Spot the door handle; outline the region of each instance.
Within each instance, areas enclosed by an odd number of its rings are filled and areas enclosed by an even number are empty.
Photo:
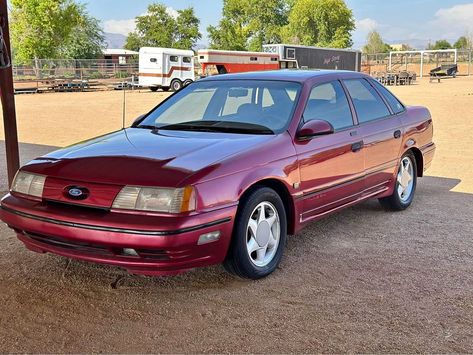
[[[364,146],[364,142],[362,141],[354,143],[353,143],[351,147],[352,151],[353,152],[357,152],[362,150]]]
[[[401,137],[402,133],[400,130],[396,130],[394,133],[394,137],[395,139],[399,139]]]

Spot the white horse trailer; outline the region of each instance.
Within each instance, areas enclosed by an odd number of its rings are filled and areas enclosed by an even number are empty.
[[[176,91],[189,84],[195,80],[194,59],[194,52],[189,50],[183,50],[163,48],[144,47],[139,50],[139,85],[149,87],[151,91],[156,91],[160,88],[166,91],[170,90]]]

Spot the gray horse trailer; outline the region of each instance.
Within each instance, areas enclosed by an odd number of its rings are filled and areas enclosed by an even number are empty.
[[[313,47],[296,45],[278,44],[263,45],[263,51],[269,53],[278,53],[280,60],[280,65],[282,69],[290,68],[309,69],[327,69],[344,70],[361,71],[361,52],[356,50]]]

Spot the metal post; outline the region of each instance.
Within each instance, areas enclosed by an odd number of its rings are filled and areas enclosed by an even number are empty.
[[[391,72],[392,68],[392,52],[390,52],[389,55],[389,72]]]
[[[421,55],[420,70],[420,78],[423,78],[423,71],[424,57],[424,53],[425,52],[421,51]]]
[[[0,94],[3,110],[3,114],[5,138],[7,168],[9,185],[10,187],[16,173],[19,168],[19,154],[17,128],[14,95],[14,93],[12,66],[5,69],[0,69]],[[5,44],[7,53],[10,59],[11,57],[10,40],[9,32],[8,17],[7,0],[0,0],[0,25],[3,31],[3,37]]]

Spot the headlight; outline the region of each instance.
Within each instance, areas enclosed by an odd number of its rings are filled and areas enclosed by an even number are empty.
[[[46,176],[28,173],[29,172],[20,171],[16,174],[11,191],[40,198],[42,197]]]
[[[194,189],[191,186],[179,189],[157,188],[126,186],[120,192],[115,199],[112,207],[116,209],[133,210],[158,212],[169,213],[176,213],[187,212],[195,210],[196,205]]]

